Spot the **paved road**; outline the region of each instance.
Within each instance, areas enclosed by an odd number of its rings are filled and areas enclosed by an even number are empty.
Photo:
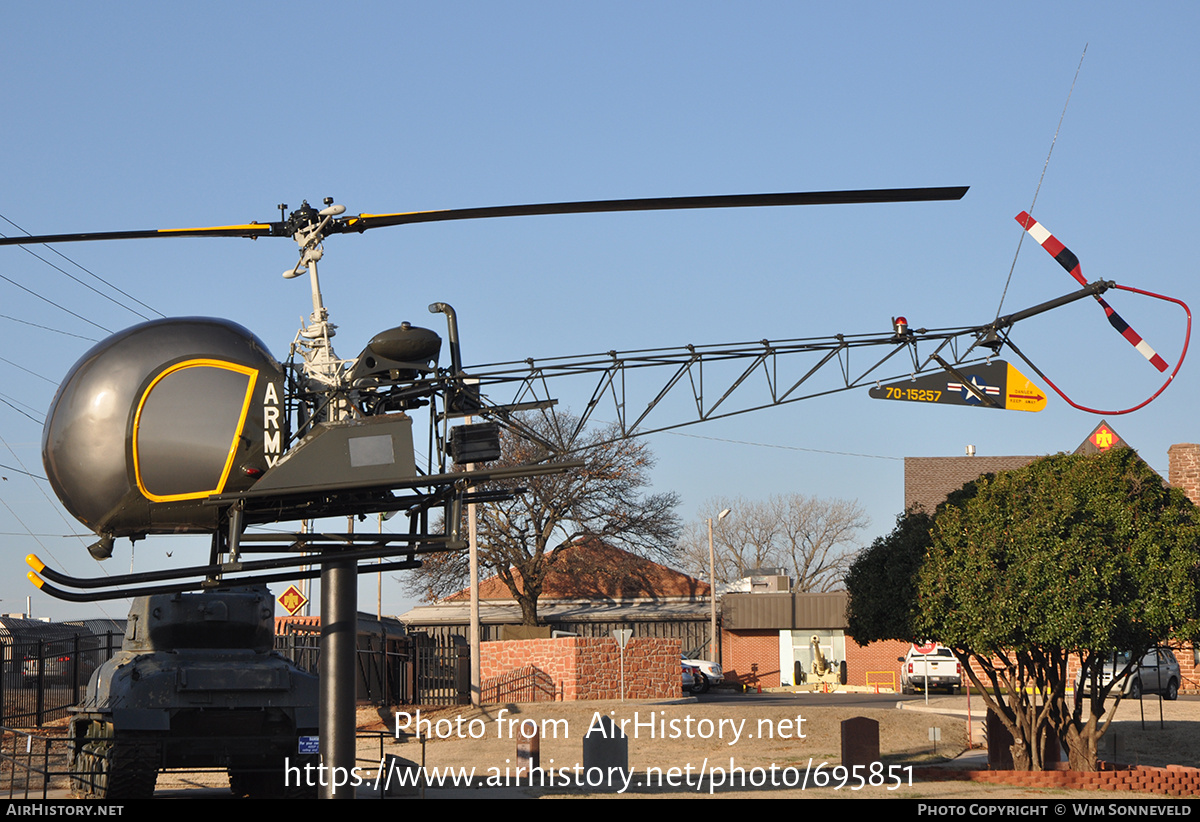
[[[707,694],[696,697],[700,703],[746,702],[753,699],[757,704],[772,705],[821,706],[834,707],[865,707],[886,709],[894,707],[899,703],[909,703],[924,704],[924,695],[907,696],[893,693],[851,692],[845,693],[839,692],[826,694],[807,692],[792,693],[788,692],[772,692],[741,694],[732,691],[712,690]],[[965,710],[967,696],[947,696],[934,694],[930,695],[929,704],[935,706],[944,704]],[[982,697],[973,697],[972,703],[982,705]]]
[[[924,694],[904,695],[892,693],[851,692],[847,693],[773,692],[742,694],[731,691],[716,689],[695,698],[702,703],[744,702],[754,700],[760,704],[769,705],[824,706],[830,707],[891,708],[902,702],[907,708],[918,708],[960,713],[970,710],[982,714],[986,709],[986,704],[981,696],[930,694],[927,702]],[[1147,716],[1157,716],[1159,697],[1148,694],[1141,702]],[[1193,704],[1200,709],[1200,694],[1180,694],[1179,702]],[[1122,701],[1122,706],[1137,709],[1137,702],[1127,699]]]

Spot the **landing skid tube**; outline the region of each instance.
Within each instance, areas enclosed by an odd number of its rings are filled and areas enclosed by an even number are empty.
[[[336,562],[360,562],[404,555],[404,559],[359,566],[359,573],[416,568],[422,564],[416,555],[460,548],[441,535],[419,535],[293,534],[287,545],[278,545],[281,535],[243,535],[243,541],[258,542],[259,537],[277,544],[261,550],[282,551],[317,551],[318,553],[259,560],[220,563],[160,571],[95,578],[74,577],[49,568],[34,554],[27,555],[26,562],[34,570],[28,573],[29,580],[40,589],[57,598],[75,602],[88,602],[231,585],[248,585],[319,577],[321,565]],[[264,574],[258,572],[279,569],[296,569],[302,566],[317,566],[311,570]],[[356,542],[374,547],[346,551],[345,546]],[[402,547],[391,543],[414,541],[422,544]],[[82,592],[67,591],[50,583],[86,591]],[[248,574],[234,578],[227,577],[230,573]],[[159,586],[146,583],[167,583]]]

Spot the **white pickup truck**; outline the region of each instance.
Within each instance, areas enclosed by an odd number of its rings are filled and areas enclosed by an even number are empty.
[[[948,648],[940,645],[931,645],[911,646],[905,656],[897,659],[903,663],[900,674],[901,692],[910,695],[918,690],[946,687],[951,693],[960,693],[962,685],[962,676],[961,665]]]

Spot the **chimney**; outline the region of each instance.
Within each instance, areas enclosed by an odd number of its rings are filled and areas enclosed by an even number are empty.
[[[1200,504],[1200,444],[1190,443],[1181,443],[1170,446],[1168,450],[1169,462],[1168,482],[1171,486],[1179,488],[1196,504]]]

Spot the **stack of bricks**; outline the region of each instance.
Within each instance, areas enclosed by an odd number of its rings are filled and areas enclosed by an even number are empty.
[[[944,781],[957,780],[983,782],[1021,787],[1084,790],[1128,791],[1185,797],[1200,796],[1200,769],[1174,765],[1163,768],[1144,766],[1120,766],[1101,763],[1103,769],[1095,772],[1082,772],[1062,770],[1047,771],[961,770],[950,768],[931,768],[915,769],[913,774],[916,779],[924,781]]]

